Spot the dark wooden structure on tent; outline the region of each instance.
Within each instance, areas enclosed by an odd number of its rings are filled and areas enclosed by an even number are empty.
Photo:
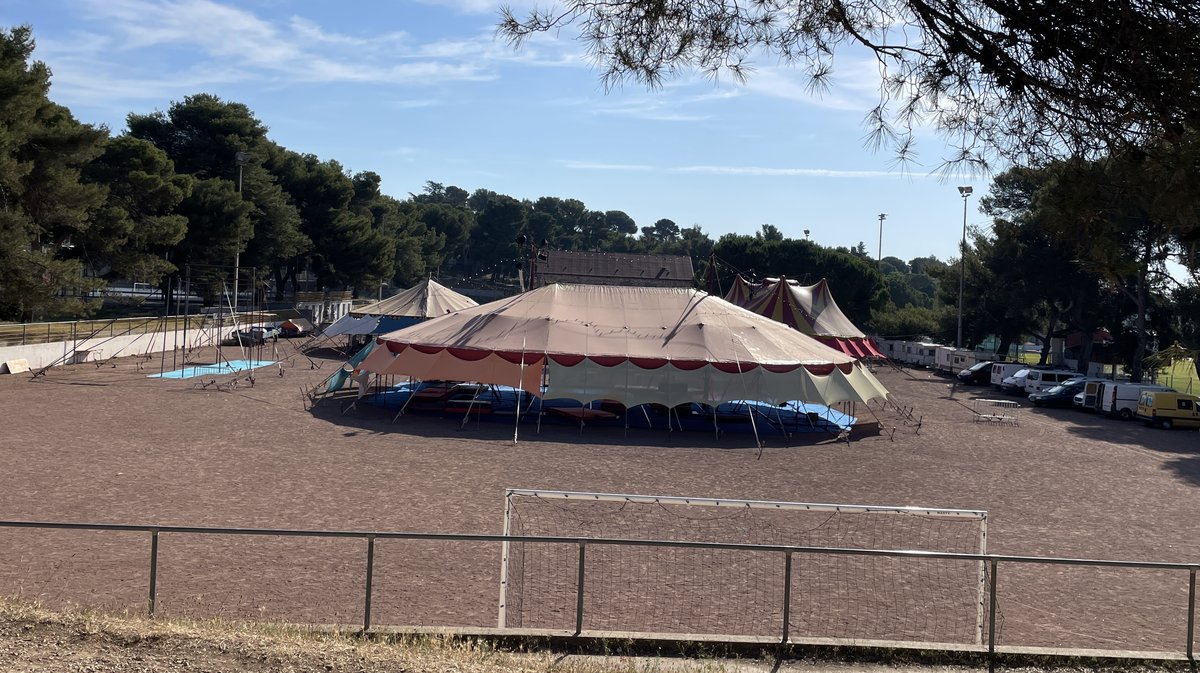
[[[555,250],[543,250],[536,256],[531,288],[537,288],[556,283],[658,287],[693,287],[694,270],[689,256],[590,252]]]

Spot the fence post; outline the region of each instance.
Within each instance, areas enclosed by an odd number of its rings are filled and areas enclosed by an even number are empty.
[[[780,644],[787,644],[788,635],[787,631],[791,629],[792,617],[792,552],[790,548],[784,554],[784,636],[779,640]]]
[[[365,587],[363,634],[367,633],[371,626],[371,606],[373,587],[373,573],[375,542],[375,536],[370,534],[367,538],[368,543]]]
[[[988,648],[989,672],[994,671],[996,619],[997,599],[997,579],[998,561],[995,559],[990,559],[990,571],[991,573],[989,595],[989,625]]]
[[[156,602],[157,568],[158,561],[159,529],[151,529],[151,543],[150,564],[149,587],[149,599],[148,608],[150,617],[155,616]]]
[[[1187,630],[1188,628],[1186,643],[1187,657],[1190,662],[1194,662],[1194,628],[1196,585],[1196,580],[1197,568],[1194,566],[1189,569],[1189,599],[1187,617]]]
[[[577,577],[576,613],[575,636],[579,636],[582,632],[583,626],[584,594],[586,543],[583,539],[578,541],[579,547]]]

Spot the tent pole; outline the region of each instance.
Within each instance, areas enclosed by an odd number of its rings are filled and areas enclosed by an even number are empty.
[[[785,446],[790,446],[790,434],[786,423],[783,419],[779,407],[775,405],[777,420],[781,429],[785,436]]]
[[[521,400],[523,390],[521,386],[523,379],[523,372],[525,365],[524,361],[526,341],[526,337],[523,335],[521,359],[519,366],[518,380],[515,388],[516,404],[516,409],[514,426],[513,445],[518,443],[519,424],[521,415]]]
[[[480,385],[476,390],[472,398],[464,415],[464,417],[460,425],[460,430],[464,429],[468,423],[472,409],[482,387]]]
[[[401,407],[395,416],[393,417],[392,422],[394,423],[399,417],[403,415],[409,403],[411,402],[417,391],[410,387],[409,398],[405,400]],[[410,378],[410,385],[411,383],[411,376]]]

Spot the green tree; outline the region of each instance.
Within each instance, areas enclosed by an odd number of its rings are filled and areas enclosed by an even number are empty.
[[[92,214],[90,226],[79,239],[74,252],[94,271],[107,270],[107,276],[160,285],[177,268],[169,259],[172,249],[183,240],[187,230],[187,219],[175,210],[191,192],[192,178],[176,173],[169,157],[151,143],[128,136],[121,136],[108,141],[103,154],[86,167],[84,174],[88,182],[107,187],[107,197],[103,205]]]
[[[606,85],[630,79],[658,87],[667,78],[695,69],[717,76],[729,73],[741,81],[752,73],[747,61],[765,53],[800,66],[817,92],[829,87],[838,53],[870,53],[878,63],[878,98],[866,114],[872,145],[888,144],[901,161],[913,157],[916,132],[929,119],[956,148],[950,163],[984,164],[995,153],[1018,165],[1066,152],[1091,157],[1162,136],[1177,138],[1195,123],[1200,105],[1200,20],[1191,1],[1166,0],[1150,3],[1080,3],[1073,0],[1046,0],[1036,3],[977,0],[761,0],[747,3],[718,0],[568,0],[560,6],[519,17],[505,9],[498,30],[516,45],[538,32],[561,32],[574,25],[601,67]]]
[[[476,273],[486,273],[494,280],[502,276],[512,275],[513,267],[521,257],[521,251],[517,250],[515,241],[519,233],[524,229],[526,212],[525,206],[519,200],[503,195],[492,195],[484,208],[477,217],[477,226],[473,232],[471,244]]]
[[[231,300],[232,287],[225,287],[231,280],[231,275],[211,267],[228,267],[244,244],[240,233],[249,230],[249,215],[252,207],[236,190],[236,185],[228,180],[213,178],[193,181],[191,193],[178,205],[177,212],[186,218],[188,223],[185,236],[176,248],[175,263],[180,266],[193,265],[197,267],[190,276],[197,282],[192,290],[203,292],[206,303],[224,303]]]
[[[29,27],[18,27],[0,33],[0,123],[0,318],[26,320],[77,314],[96,306],[82,299],[82,294],[102,284],[83,277],[81,261],[73,258],[72,247],[88,229],[91,216],[105,200],[106,186],[83,181],[82,170],[103,151],[107,130],[79,123],[67,109],[48,100],[51,73],[44,63],[32,60],[35,45]]]
[[[1053,176],[1038,193],[1038,204],[1054,227],[1059,240],[1064,241],[1086,270],[1102,275],[1109,286],[1124,294],[1133,305],[1133,331],[1136,340],[1130,362],[1131,375],[1135,381],[1142,379],[1142,363],[1150,343],[1148,316],[1154,295],[1164,293],[1164,284],[1169,277],[1164,263],[1178,251],[1178,222],[1180,204],[1168,190],[1188,168],[1162,164],[1156,159],[1157,153],[1127,152],[1099,161],[1068,161],[1052,166]]]
[[[301,227],[301,218],[296,206],[280,184],[288,154],[268,139],[266,126],[243,104],[225,101],[211,94],[196,94],[173,104],[166,110],[143,115],[131,114],[126,118],[130,135],[150,142],[167,153],[178,171],[200,179],[220,178],[232,182],[251,206],[246,224],[236,232],[235,241],[240,266],[273,271],[277,280],[295,270],[296,258],[308,250],[313,240]]]

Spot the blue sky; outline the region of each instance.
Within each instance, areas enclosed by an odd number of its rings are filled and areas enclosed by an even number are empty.
[[[468,189],[486,188],[518,198],[577,197],[593,210],[624,210],[642,227],[666,217],[684,227],[699,225],[714,238],[726,232],[752,233],[766,222],[799,239],[807,228],[813,241],[830,246],[852,246],[863,240],[873,257],[879,244],[879,213],[884,213],[883,256],[956,258],[964,207],[956,186],[974,185],[967,212],[970,226],[987,226],[976,206],[989,181],[979,176],[944,179],[930,174],[948,152],[931,132],[919,134],[918,165],[896,170],[887,149],[875,152],[865,147],[863,117],[878,96],[871,62],[839,56],[832,90],[819,97],[807,93],[800,70],[764,58],[746,84],[695,76],[676,79],[653,91],[632,83],[606,92],[583,47],[571,34],[537,36],[517,52],[494,34],[501,0],[353,2],[258,0],[20,0],[0,7],[0,25],[31,24],[38,44],[36,56],[54,71],[51,99],[70,108],[80,120],[123,131],[126,114],[165,110],[172,102],[202,91],[248,105],[270,129],[270,138],[292,150],[338,161],[351,171],[372,170],[382,175],[384,192],[403,198],[433,181]]]

